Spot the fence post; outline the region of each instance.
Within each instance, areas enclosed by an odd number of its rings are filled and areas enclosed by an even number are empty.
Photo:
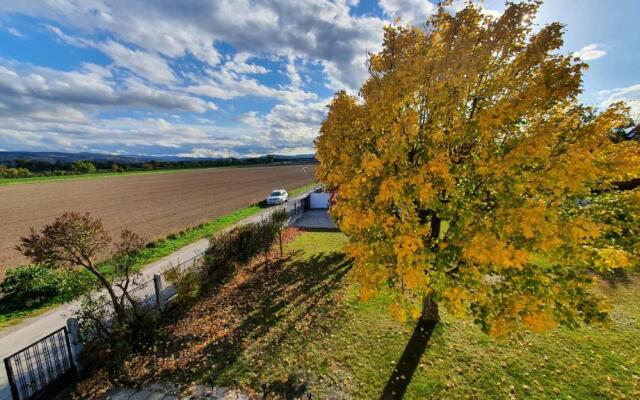
[[[70,349],[71,355],[77,371],[80,371],[82,368],[79,357],[83,350],[83,345],[80,339],[80,332],[78,318],[72,317],[67,319],[66,325],[67,325],[68,342]]]
[[[165,301],[163,293],[163,287],[161,277],[159,274],[154,274],[153,278],[157,304],[160,311],[164,311],[165,307]]]
[[[13,369],[11,363],[11,359],[9,358],[5,358],[4,361],[6,373],[12,396],[12,399],[19,399],[20,395],[18,391],[18,388],[16,384]]]

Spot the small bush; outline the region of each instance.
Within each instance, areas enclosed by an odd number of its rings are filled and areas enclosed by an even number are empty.
[[[204,262],[202,270],[203,275],[202,279],[213,284],[217,284],[233,274],[236,268],[247,263],[260,254],[267,255],[288,220],[288,216],[284,210],[277,210],[267,218],[257,223],[249,224],[238,227],[231,231],[218,235],[212,239],[209,247],[205,253]]]
[[[27,169],[23,168],[10,168],[0,163],[0,178],[26,178],[34,175]]]
[[[228,277],[232,275],[236,267],[236,260],[237,256],[233,253],[235,248],[237,248],[237,231],[231,231],[219,235],[212,240],[209,247],[205,253],[203,264],[201,271],[202,275],[202,280],[210,284],[216,284],[222,282]]]
[[[75,162],[71,164],[71,171],[81,174],[86,174],[98,172],[96,167],[92,162],[84,160],[80,160]]]
[[[71,284],[72,278],[68,272],[58,272],[39,264],[34,265],[22,266],[8,270],[5,280],[0,285],[0,292],[11,306],[23,308],[36,306],[45,302],[54,297],[70,291],[73,285]]]
[[[170,233],[167,237],[167,240],[173,240],[177,239],[177,235],[173,233],[171,235]]]
[[[137,305],[137,306],[127,308],[125,317],[121,322],[114,318],[113,311],[108,299],[104,296],[96,296],[86,295],[82,302],[78,314],[82,342],[85,350],[81,353],[81,362],[88,367],[104,367],[107,372],[113,376],[117,376],[123,369],[125,360],[133,353],[148,348],[156,342],[159,323],[159,314],[151,307]]]
[[[201,271],[197,268],[182,269],[179,267],[172,267],[164,272],[165,278],[175,286],[177,294],[174,301],[178,307],[184,307],[190,304],[200,296],[202,290]]]

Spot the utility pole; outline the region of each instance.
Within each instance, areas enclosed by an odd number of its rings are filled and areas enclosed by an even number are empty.
[[[306,167],[303,167],[303,171],[305,176],[305,189],[308,190],[308,185],[309,187],[308,180],[308,167],[304,166]]]

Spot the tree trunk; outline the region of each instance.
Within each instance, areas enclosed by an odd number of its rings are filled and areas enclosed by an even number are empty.
[[[438,323],[440,320],[439,310],[438,305],[432,295],[428,296],[425,296],[423,300],[423,309],[421,314],[420,319],[426,322]]]
[[[440,319],[438,306],[432,294],[424,297],[422,314],[415,327],[412,335],[386,384],[380,400],[395,400],[402,399],[413,376],[418,367],[421,358],[425,352],[432,334]]]
[[[279,239],[280,253],[280,257],[283,258],[283,248],[282,237],[282,233],[281,229],[278,233],[279,235]]]
[[[439,239],[441,228],[441,219],[434,214],[431,219],[431,228],[430,237],[432,241],[436,241]]]
[[[88,268],[98,279],[107,292],[112,301],[115,313],[119,321],[124,321],[124,309],[122,308],[117,296],[110,283],[92,264]]]

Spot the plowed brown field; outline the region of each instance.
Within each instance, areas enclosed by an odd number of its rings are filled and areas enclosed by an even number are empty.
[[[290,190],[305,185],[305,178],[301,165],[286,166],[206,169],[183,172],[125,176],[0,186],[0,281],[6,269],[20,264],[26,261],[14,248],[20,236],[28,234],[31,227],[38,229],[65,211],[89,212],[102,219],[109,230],[116,232],[126,227],[151,240],[167,235],[229,213],[266,198],[272,189],[282,188]],[[310,177],[314,172],[314,166],[309,166]]]

